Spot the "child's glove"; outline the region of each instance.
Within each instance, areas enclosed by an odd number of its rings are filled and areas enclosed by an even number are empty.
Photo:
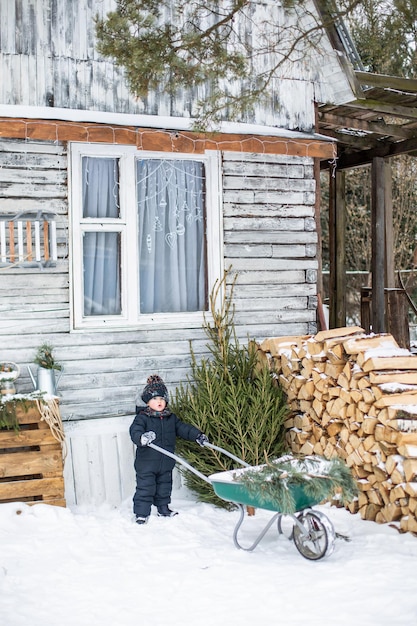
[[[196,442],[202,447],[203,447],[207,444],[205,443],[209,443],[209,439],[208,438],[205,434],[201,433],[196,439]]]
[[[152,441],[156,439],[156,435],[154,431],[150,431],[143,433],[140,440],[141,446],[145,446],[149,445]]]

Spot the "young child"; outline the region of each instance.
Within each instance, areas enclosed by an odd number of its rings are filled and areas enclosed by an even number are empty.
[[[180,420],[168,407],[168,391],[162,379],[157,375],[153,375],[148,378],[147,383],[141,395],[141,399],[148,406],[136,406],[136,416],[130,428],[130,434],[132,441],[137,445],[135,462],[136,480],[136,490],[133,500],[133,508],[137,524],[146,524],[149,518],[152,504],[157,507],[158,515],[164,517],[172,517],[178,513],[171,510],[168,505],[171,501],[172,483],[172,471],[175,465],[175,460],[148,446],[152,442],[174,454],[176,437],[196,442],[203,447],[208,442],[208,438],[197,428]]]

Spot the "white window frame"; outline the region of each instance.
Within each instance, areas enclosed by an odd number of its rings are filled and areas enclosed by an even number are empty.
[[[72,259],[70,266],[71,296],[71,325],[73,330],[93,329],[145,327],[156,324],[162,324],[166,327],[179,328],[199,327],[203,322],[204,311],[192,312],[143,314],[139,313],[139,296],[138,263],[132,264],[129,259],[138,259],[137,216],[135,158],[161,158],[165,159],[202,161],[205,165],[206,195],[206,237],[208,296],[215,282],[222,277],[224,264],[223,247],[223,224],[221,200],[221,160],[219,151],[207,151],[202,154],[155,152],[139,150],[134,146],[114,144],[88,144],[71,142],[69,146],[70,232]],[[84,302],[82,244],[83,232],[90,230],[96,232],[115,231],[121,229],[121,297],[122,313],[116,316],[83,316]],[[120,219],[101,219],[83,218],[82,211],[82,157],[119,158],[120,206]]]

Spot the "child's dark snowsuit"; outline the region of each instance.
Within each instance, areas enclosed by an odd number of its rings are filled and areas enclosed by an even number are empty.
[[[157,435],[153,443],[170,452],[174,453],[177,436],[186,440],[194,441],[202,434],[200,430],[193,426],[185,423],[167,409],[159,413],[151,410],[147,407],[136,407],[136,416],[130,428],[130,435],[132,440],[137,446],[135,463],[136,479],[136,490],[133,500],[135,516],[146,517],[150,515],[151,505],[159,506],[169,504],[171,500],[172,484],[172,471],[175,465],[175,461],[169,457],[147,446],[141,446],[141,437],[145,432],[152,431]]]

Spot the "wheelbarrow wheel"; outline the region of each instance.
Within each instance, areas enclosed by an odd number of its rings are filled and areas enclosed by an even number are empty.
[[[296,516],[297,520],[293,529],[293,540],[297,549],[304,558],[311,560],[318,560],[333,553],[335,538],[335,532],[332,524],[328,518],[322,513],[315,511],[305,511]]]

